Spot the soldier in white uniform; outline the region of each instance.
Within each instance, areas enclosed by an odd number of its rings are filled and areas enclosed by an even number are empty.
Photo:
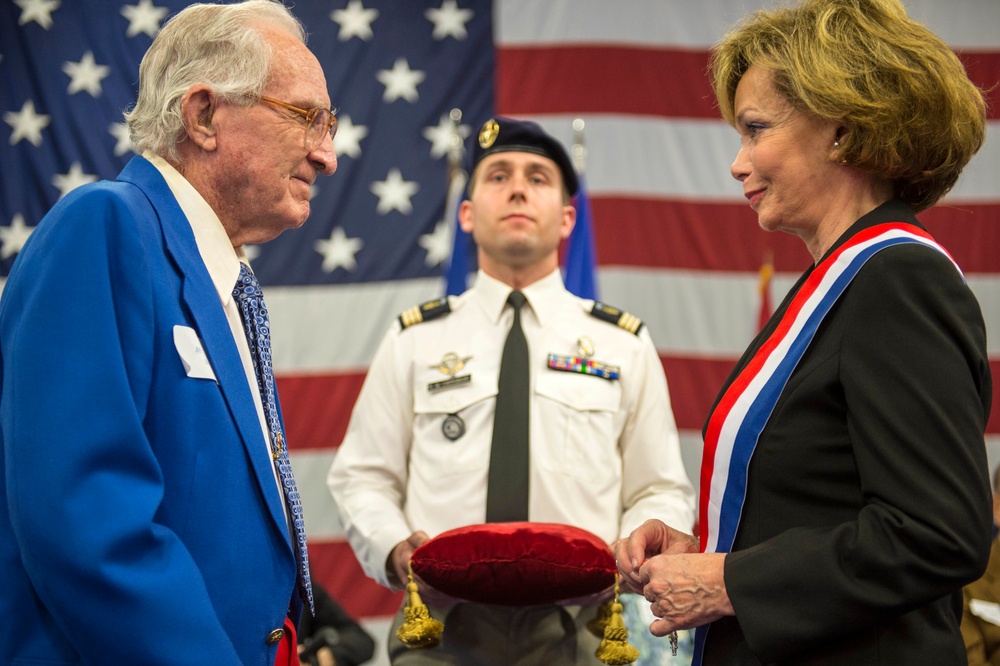
[[[534,123],[499,118],[487,121],[474,146],[468,199],[460,209],[460,224],[477,242],[480,269],[473,287],[460,296],[439,299],[404,312],[386,334],[373,361],[328,479],[351,544],[366,573],[381,584],[399,587],[404,583],[410,554],[423,541],[449,529],[487,522],[488,487],[502,353],[515,315],[507,299],[513,290],[524,294],[519,320],[528,345],[527,426],[530,451],[526,465],[525,520],[580,526],[611,543],[652,517],[690,527],[694,519],[693,490],[682,465],[677,432],[661,362],[646,328],[634,316],[567,292],[558,269],[558,247],[574,227],[576,212],[570,202],[578,181],[563,146]],[[597,639],[584,627],[597,606],[553,606],[513,608],[467,603],[439,609],[430,604],[432,614],[446,623],[442,645],[432,650],[407,650],[390,635],[389,648],[394,664],[596,664]]]

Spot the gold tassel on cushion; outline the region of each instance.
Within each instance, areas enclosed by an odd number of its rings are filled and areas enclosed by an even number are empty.
[[[433,648],[439,644],[444,625],[439,621],[430,616],[428,609],[419,596],[418,587],[413,578],[412,567],[408,570],[407,597],[407,604],[404,610],[404,623],[396,630],[396,637],[408,648]]]
[[[614,665],[620,665],[631,664],[638,659],[639,651],[628,643],[628,631],[624,624],[622,617],[623,606],[619,601],[619,580],[616,572],[614,601],[611,605],[611,613],[604,630],[604,636],[594,655],[605,664]]]

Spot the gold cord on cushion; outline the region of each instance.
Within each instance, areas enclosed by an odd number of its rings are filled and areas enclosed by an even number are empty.
[[[408,648],[434,648],[440,643],[440,637],[443,632],[444,624],[430,616],[428,609],[419,596],[418,587],[413,578],[412,566],[408,565],[407,604],[404,610],[404,623],[396,630],[396,637]]]
[[[604,636],[594,655],[603,663],[615,666],[634,663],[638,658],[640,652],[628,643],[628,631],[624,624],[622,617],[623,606],[619,601],[619,578],[616,572],[615,581],[615,591],[614,600],[611,606],[611,613],[604,630]]]

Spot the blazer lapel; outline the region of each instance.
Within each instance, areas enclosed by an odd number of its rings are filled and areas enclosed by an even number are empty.
[[[188,307],[236,427],[240,434],[262,493],[272,518],[292,549],[281,497],[275,482],[271,460],[266,454],[266,447],[256,409],[239,354],[217,292],[199,253],[190,225],[160,173],[148,160],[136,156],[123,170],[118,179],[135,184],[144,192],[158,214],[167,251],[175,261],[182,279],[182,298]]]

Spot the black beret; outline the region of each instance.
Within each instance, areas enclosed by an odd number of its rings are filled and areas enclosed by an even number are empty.
[[[525,152],[544,156],[554,161],[561,171],[565,186],[571,197],[579,190],[577,176],[567,152],[560,142],[546,132],[537,124],[533,122],[502,117],[495,117],[485,122],[472,146],[470,174],[485,156],[503,152]]]

